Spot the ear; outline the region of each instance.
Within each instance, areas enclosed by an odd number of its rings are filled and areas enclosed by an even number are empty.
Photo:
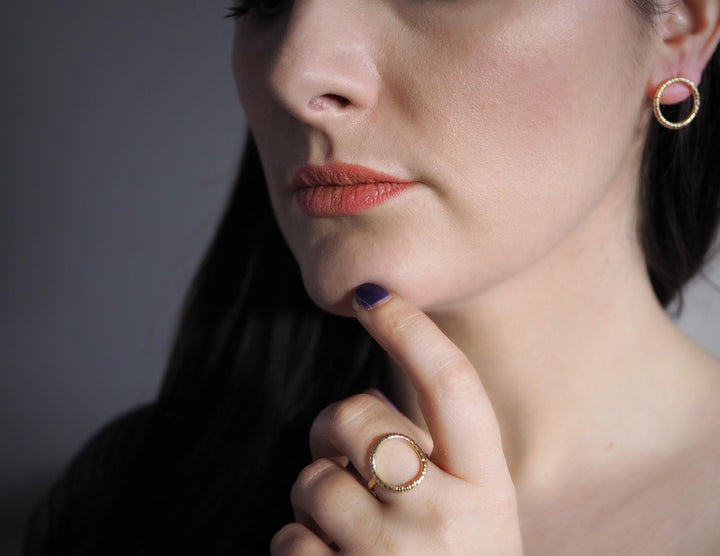
[[[670,5],[658,18],[657,33],[659,44],[648,83],[647,95],[653,97],[659,86],[667,79],[678,76],[686,77],[696,84],[700,82],[703,70],[717,47],[720,37],[720,0],[676,0],[665,3]],[[663,104],[676,104],[687,98],[691,93],[683,84],[673,84],[664,91],[662,99]]]

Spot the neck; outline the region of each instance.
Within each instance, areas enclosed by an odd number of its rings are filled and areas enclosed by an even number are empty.
[[[596,461],[614,447],[652,437],[647,428],[661,426],[658,416],[667,411],[664,405],[686,378],[676,372],[688,362],[678,360],[694,350],[669,320],[653,293],[637,243],[630,199],[616,199],[610,201],[540,261],[516,276],[450,307],[428,310],[428,314],[473,362],[493,404],[500,425],[507,462],[516,482],[563,472],[564,467],[582,468],[577,458],[589,458]],[[411,417],[420,417],[410,395],[400,402]],[[617,202],[628,203],[628,210],[618,210]]]

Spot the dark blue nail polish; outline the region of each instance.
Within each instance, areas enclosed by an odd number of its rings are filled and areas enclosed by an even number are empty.
[[[371,308],[389,297],[390,294],[383,288],[375,284],[365,283],[358,287],[355,294],[356,299],[358,303],[365,308]]]

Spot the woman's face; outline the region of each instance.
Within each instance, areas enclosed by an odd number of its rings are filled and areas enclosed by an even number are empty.
[[[611,230],[620,212],[631,205],[646,114],[644,103],[652,38],[626,0],[296,0],[271,18],[248,14],[237,22],[233,62],[238,91],[259,150],[277,220],[299,264],[307,290],[318,305],[337,313],[349,313],[352,289],[364,282],[377,282],[427,309],[440,309],[481,294],[544,263],[560,246],[586,234],[588,223]],[[334,212],[308,202],[292,179],[302,167],[340,162],[360,165],[412,183],[397,194],[363,210],[351,203]]]

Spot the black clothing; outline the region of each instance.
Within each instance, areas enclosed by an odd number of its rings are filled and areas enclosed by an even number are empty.
[[[69,468],[35,509],[27,525],[24,556],[65,555],[82,554],[85,550],[85,543],[89,532],[96,531],[107,510],[109,502],[114,498],[118,486],[136,456],[151,409],[148,405],[122,416],[104,427],[92,438],[75,458]]]
[[[307,445],[307,422],[290,429],[277,440],[286,450],[287,457],[265,466],[267,477],[251,476],[251,484],[239,484],[232,469],[228,472],[226,458],[210,456],[210,472],[184,462],[184,457],[197,446],[194,440],[180,445],[166,421],[158,417],[155,405],[149,405],[128,413],[107,425],[93,437],[75,458],[68,469],[34,510],[27,526],[23,556],[155,556],[162,555],[183,556],[268,555],[271,536],[283,525],[293,520],[289,497],[290,488],[298,473],[309,460]],[[253,455],[243,452],[243,461],[247,462]],[[237,445],[243,447],[243,438],[237,438]],[[184,439],[185,429],[178,435]]]

